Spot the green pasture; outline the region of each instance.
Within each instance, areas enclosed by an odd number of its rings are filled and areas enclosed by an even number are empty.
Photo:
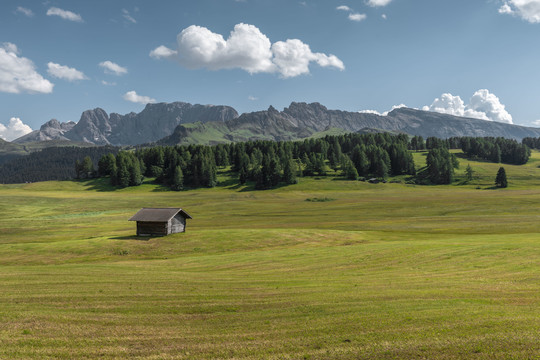
[[[540,154],[535,152],[526,166],[505,166],[509,182],[508,189],[493,189],[496,172],[501,164],[461,160],[455,184],[447,186],[423,186],[408,184],[407,177],[394,178],[384,185],[342,180],[334,177],[302,178],[298,184],[267,191],[255,191],[249,186],[236,186],[223,171],[220,187],[173,193],[149,182],[137,188],[111,190],[106,180],[0,185],[0,359],[453,359],[540,359]],[[186,233],[160,238],[136,238],[134,224],[126,220],[142,207],[182,207],[192,215]],[[476,178],[466,184],[464,173],[468,162],[473,168]],[[413,154],[420,169],[426,153]]]

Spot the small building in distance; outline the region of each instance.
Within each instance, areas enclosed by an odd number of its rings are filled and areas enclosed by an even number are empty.
[[[187,212],[180,208],[143,208],[128,220],[137,222],[137,236],[164,236],[175,233],[185,232],[186,224],[186,219],[193,219]]]

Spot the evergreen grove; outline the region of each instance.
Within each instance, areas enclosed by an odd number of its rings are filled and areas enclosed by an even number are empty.
[[[0,166],[0,183],[10,183],[110,176],[111,182],[120,187],[135,186],[141,183],[144,177],[154,177],[157,182],[176,190],[191,188],[216,186],[217,180],[217,168],[228,166],[241,184],[251,182],[259,189],[295,183],[299,176],[325,176],[328,171],[348,179],[368,178],[375,177],[381,179],[397,175],[408,175],[410,180],[422,184],[452,183],[455,168],[460,164],[448,149],[462,149],[466,158],[512,164],[525,164],[530,157],[530,148],[540,148],[540,139],[525,138],[522,143],[504,138],[484,138],[456,137],[445,139],[430,137],[425,140],[420,136],[380,134],[350,134],[288,142],[256,141],[208,146],[197,145],[183,146],[159,146],[120,151],[118,147],[54,147],[19,157]],[[427,166],[416,174],[411,152],[427,150]]]
[[[415,168],[412,155],[409,150],[409,138],[405,135],[394,135],[386,134],[352,134],[299,141],[276,142],[272,141],[257,141],[211,146],[196,145],[182,146],[159,146],[137,149],[133,151],[120,151],[116,156],[109,154],[102,156],[98,163],[97,176],[110,176],[112,184],[122,187],[140,185],[144,176],[155,178],[157,183],[167,186],[174,190],[181,190],[185,188],[212,187],[217,184],[217,168],[228,166],[237,174],[238,184],[254,181],[256,189],[267,189],[283,184],[294,184],[300,176],[326,176],[327,172],[332,169],[348,179],[355,180],[361,177],[374,177],[385,179],[390,175],[415,175]]]
[[[298,141],[277,142],[273,141],[256,141],[217,145],[161,146],[139,148],[134,151],[119,151],[116,156],[112,153],[102,156],[98,163],[97,176],[110,176],[112,184],[121,187],[140,185],[144,177],[153,177],[157,183],[167,186],[174,190],[182,190],[186,188],[213,187],[217,184],[217,168],[229,166],[236,175],[240,185],[252,181],[257,189],[268,189],[276,186],[296,183],[299,176],[325,176],[330,169],[350,180],[373,177],[383,180],[389,176],[402,175],[416,176],[416,182],[427,184],[451,184],[454,179],[454,170],[459,168],[459,160],[449,149],[460,147],[468,158],[515,164],[526,163],[530,155],[529,146],[501,138],[472,138],[468,137],[441,139],[430,137],[425,140],[419,136],[409,138],[406,134],[392,135],[387,133],[369,134],[351,134]],[[425,169],[417,175],[411,151],[428,150]],[[87,158],[76,166],[82,167],[89,162]],[[83,170],[82,174],[88,174],[88,170]]]

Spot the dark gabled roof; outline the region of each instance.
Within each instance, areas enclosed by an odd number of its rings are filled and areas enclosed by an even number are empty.
[[[181,213],[185,218],[192,219],[192,217],[186,212],[180,208],[143,208],[137,212],[134,216],[129,219],[129,221],[163,222],[167,222],[179,213]]]

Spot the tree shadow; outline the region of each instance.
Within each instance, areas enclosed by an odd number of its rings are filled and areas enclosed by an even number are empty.
[[[81,183],[84,183],[84,186],[86,186],[86,190],[91,190],[101,192],[112,192],[118,190],[118,188],[110,184],[110,178],[106,177],[108,178],[98,178],[86,180],[80,180]]]
[[[154,238],[150,236],[142,236],[132,235],[128,235],[126,236],[120,236],[112,237],[109,239],[116,240],[129,240],[144,241],[148,241]]]

